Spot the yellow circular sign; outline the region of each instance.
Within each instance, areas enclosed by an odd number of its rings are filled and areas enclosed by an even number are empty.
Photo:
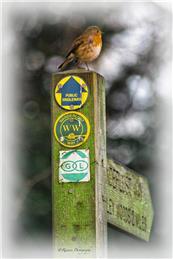
[[[82,114],[78,112],[67,112],[58,117],[54,125],[54,134],[57,141],[63,146],[72,148],[75,147],[82,145],[88,138],[90,133],[90,127],[89,120]]]
[[[60,107],[67,110],[74,110],[78,109],[82,107],[86,101],[88,96],[88,88],[84,80],[78,76],[70,75],[71,76],[67,76],[60,80],[56,86],[55,91],[55,98]]]

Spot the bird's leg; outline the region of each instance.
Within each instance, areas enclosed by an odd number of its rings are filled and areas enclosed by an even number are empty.
[[[79,60],[77,60],[76,63],[77,68],[83,68],[79,65],[81,65],[81,61]]]
[[[89,71],[89,67],[87,62],[85,62],[88,72]]]

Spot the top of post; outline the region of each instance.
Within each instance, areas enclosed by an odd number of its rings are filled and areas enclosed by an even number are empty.
[[[91,70],[87,70],[84,68],[77,69],[79,68],[75,69],[74,69],[62,71],[58,71],[52,74],[54,75],[52,76],[59,75],[74,74],[87,73],[85,74],[89,73],[93,73],[98,75],[103,78],[104,78],[103,75],[100,74],[95,71]]]

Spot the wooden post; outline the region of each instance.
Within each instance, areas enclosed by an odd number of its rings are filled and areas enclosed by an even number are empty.
[[[104,78],[95,72],[78,69],[57,73],[53,75],[53,86],[51,92],[52,134],[52,185],[53,227],[53,237],[55,252],[55,257],[106,257],[107,229],[107,224],[106,213],[102,199],[106,181],[106,137],[105,114],[105,93]]]

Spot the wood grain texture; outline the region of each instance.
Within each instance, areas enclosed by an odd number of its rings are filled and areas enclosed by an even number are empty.
[[[53,75],[53,81],[51,93],[52,135],[52,201],[53,211],[52,215],[53,227],[53,239],[55,256],[59,258],[66,257],[95,257],[106,256],[107,228],[106,230],[107,221],[102,196],[105,188],[106,166],[106,138],[105,115],[105,95],[104,78],[92,71],[88,71],[81,69],[83,70],[71,70],[59,73]],[[59,116],[68,112],[60,107],[56,102],[54,96],[54,91],[57,84],[61,79],[69,75],[75,75],[80,77],[87,83],[89,90],[89,94],[87,102],[85,103],[83,107],[77,110],[86,116],[90,120],[91,131],[88,140],[76,149],[89,149],[90,153],[90,170],[91,178],[89,182],[71,183],[59,183],[58,179],[59,167],[59,150],[69,150],[73,148],[64,147],[58,143],[54,136],[53,131],[54,123]],[[102,163],[104,167],[98,166]]]
[[[106,195],[103,199],[107,207],[107,217],[108,223],[117,227],[146,241],[149,241],[152,226],[154,211],[153,213],[153,209],[151,197],[147,180],[144,176],[138,174],[132,170],[112,160],[107,160],[107,174]]]

